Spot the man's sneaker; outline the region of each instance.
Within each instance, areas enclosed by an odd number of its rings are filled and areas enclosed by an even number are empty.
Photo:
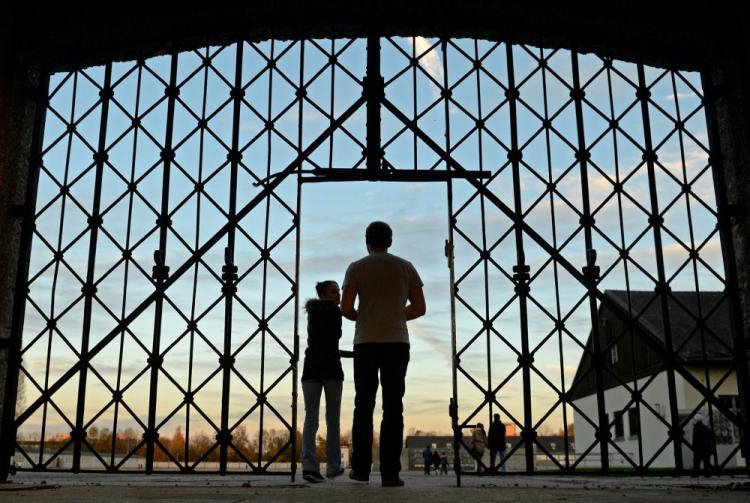
[[[353,469],[349,473],[349,478],[356,481],[363,482],[369,482],[369,475],[364,475],[356,473]]]
[[[307,470],[303,471],[303,479],[309,482],[313,483],[317,483],[322,482],[325,480],[323,476],[318,472],[312,471],[305,471]]]
[[[326,478],[333,479],[343,474],[345,470],[344,469],[343,467],[341,468],[335,472],[330,473],[325,476],[328,477]]]
[[[398,477],[397,477],[393,479],[383,479],[382,482],[382,487],[399,487],[404,486],[404,481]]]

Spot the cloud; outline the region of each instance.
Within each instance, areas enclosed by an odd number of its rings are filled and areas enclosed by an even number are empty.
[[[678,147],[659,150],[659,163],[679,180],[683,179],[683,168],[687,171],[688,181],[708,164],[709,156],[707,152],[698,146],[693,145],[684,149],[685,159],[683,164],[682,155]],[[710,172],[706,173],[710,178]]]
[[[450,331],[446,327],[441,330],[435,326],[423,321],[416,320],[409,323],[409,332],[411,337],[427,345],[441,356],[447,356],[449,360],[451,350],[450,343]]]
[[[543,368],[555,373],[555,377],[559,376],[560,370],[560,365],[552,363],[547,363],[542,365]],[[566,376],[573,376],[577,370],[577,366],[563,365],[563,371]]]
[[[419,59],[420,64],[437,82],[442,83],[443,79],[443,66],[438,52],[437,47],[431,49],[433,44],[426,38],[420,36],[418,37],[414,37],[413,42],[415,50]]]
[[[46,357],[44,358],[39,357],[37,358],[32,358],[24,359],[23,364],[24,368],[33,375],[40,371],[45,371],[45,370],[49,364],[49,372],[52,373],[65,372],[78,361],[71,358],[59,357],[53,357],[48,361]]]
[[[690,99],[690,98],[698,100],[699,96],[692,92],[677,92],[677,94],[670,93],[665,95],[662,99],[666,101],[675,101],[675,99],[680,100]]]

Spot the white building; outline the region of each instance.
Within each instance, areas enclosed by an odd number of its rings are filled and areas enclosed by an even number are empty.
[[[616,309],[600,306],[598,313],[600,344],[603,356],[604,403],[612,441],[608,448],[610,468],[628,468],[642,464],[651,468],[675,468],[674,445],[667,440],[671,420],[667,373],[664,363],[664,334],[661,299],[652,292],[608,291],[604,293],[618,305]],[[737,415],[739,410],[736,376],[732,367],[732,339],[728,301],[722,292],[671,292],[668,302],[669,316],[673,344],[679,362],[686,372],[704,385],[715,389],[714,396]],[[739,441],[738,428],[723,414],[705,401],[698,390],[679,372],[675,370],[675,399],[681,427],[687,444],[683,443],[683,467],[690,469],[693,463],[692,432],[695,414],[702,415],[704,423],[713,430],[716,440],[716,452],[711,461],[729,468],[746,465],[737,448]],[[591,360],[592,341],[590,333],[586,351],[582,357],[569,393],[574,409],[576,452],[580,457],[591,445],[595,445],[580,463],[581,467],[600,467],[600,449],[595,437],[595,425],[598,420],[595,372]],[[638,321],[641,334],[628,330],[625,321],[629,311]],[[641,401],[631,401],[634,391],[640,394]]]

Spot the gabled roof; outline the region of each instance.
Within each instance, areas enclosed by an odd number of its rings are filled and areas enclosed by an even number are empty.
[[[731,361],[732,335],[729,301],[724,292],[692,292],[678,291],[669,293],[667,303],[668,307],[673,349],[678,350],[680,359],[687,363],[695,361]],[[661,298],[652,291],[630,291],[630,311],[635,316],[643,312],[637,319],[650,335],[665,348],[665,336],[662,312]],[[628,292],[620,290],[606,290],[605,295],[616,303],[624,313],[628,313]],[[700,336],[699,319],[705,323],[705,337]],[[705,358],[702,350],[705,339]]]
[[[614,365],[603,376],[604,390],[619,386],[621,381],[627,382],[649,376],[663,369],[664,353],[666,348],[661,296],[652,291],[605,290],[604,294],[611,303],[599,305],[598,311],[601,342],[603,348],[611,343],[610,337],[619,337],[620,333],[613,334],[603,329],[604,319],[610,316],[612,324],[622,331],[629,324],[624,322],[631,316],[635,319],[636,329],[632,331],[633,339],[620,339],[627,345],[632,344],[633,361],[624,361],[620,354],[620,365]],[[723,365],[732,361],[732,335],[729,300],[723,292],[692,292],[676,291],[670,293],[667,298],[672,346],[682,364],[716,364]],[[586,344],[588,351],[582,354],[573,382],[569,390],[571,399],[577,399],[595,393],[590,352],[593,345],[590,331]]]

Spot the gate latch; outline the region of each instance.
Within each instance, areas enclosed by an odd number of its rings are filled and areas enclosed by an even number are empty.
[[[444,250],[445,257],[447,258],[447,266],[450,268],[452,265],[454,257],[453,254],[453,246],[450,240],[446,239],[445,241]]]

